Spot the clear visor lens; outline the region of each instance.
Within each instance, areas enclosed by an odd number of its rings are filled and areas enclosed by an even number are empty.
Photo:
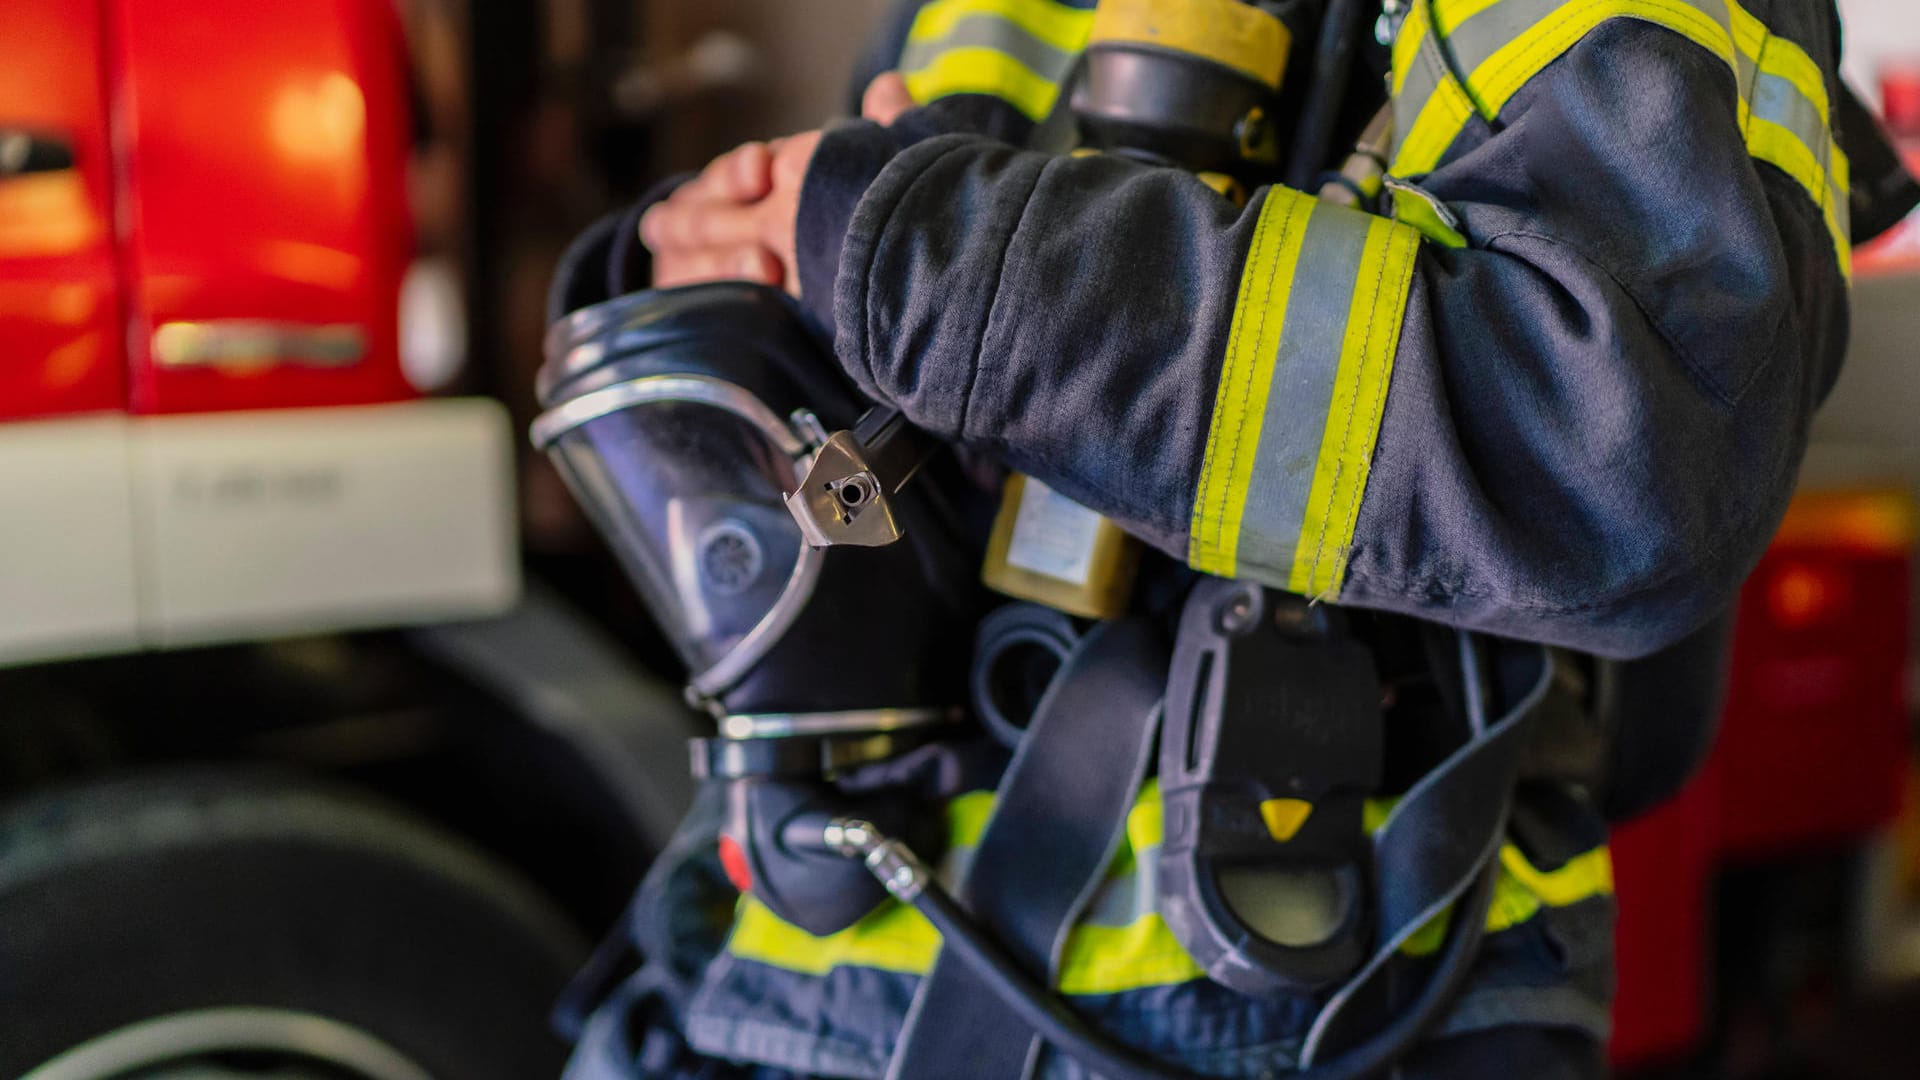
[[[753,425],[731,412],[702,402],[670,401],[636,404],[588,421],[564,433],[549,448],[549,453],[638,586],[647,605],[689,668],[696,673],[714,665],[762,620],[779,599],[801,554],[801,536],[782,499],[796,485],[792,460]]]

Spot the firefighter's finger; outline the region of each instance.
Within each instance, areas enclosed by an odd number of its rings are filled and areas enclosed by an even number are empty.
[[[654,286],[661,288],[715,281],[742,280],[771,285],[781,285],[785,277],[784,268],[773,254],[758,244],[739,244],[677,251],[655,261]]]
[[[726,197],[738,202],[752,202],[764,197],[772,187],[771,161],[772,155],[767,144],[760,142],[750,142],[725,155],[714,164],[721,171],[720,180]]]
[[[736,256],[737,275],[740,279],[771,286],[781,286],[789,274],[779,258],[763,246],[755,244],[750,250]]]
[[[770,163],[771,156],[767,143],[755,141],[743,144],[715,158],[692,180],[675,191],[669,201],[684,204],[717,202],[740,203],[752,202],[764,196],[771,184]]]
[[[740,203],[751,202],[763,197],[771,183],[769,149],[764,142],[749,142],[715,158],[694,177],[678,186],[665,202],[681,206],[717,202]]]
[[[640,226],[641,240],[657,255],[667,251],[717,247],[748,243],[757,239],[759,227],[758,216],[753,207],[724,202],[704,202],[681,205],[669,201],[652,207],[642,218]]]
[[[772,155],[771,171],[774,181],[768,204],[783,198],[795,199],[811,160],[821,138],[821,131],[808,131],[773,141],[769,144]]]
[[[863,118],[876,121],[883,125],[889,125],[902,113],[913,107],[915,103],[908,89],[904,78],[898,71],[888,71],[877,76],[868,86],[863,95],[861,114]]]

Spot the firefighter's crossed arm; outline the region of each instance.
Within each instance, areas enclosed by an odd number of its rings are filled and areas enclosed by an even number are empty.
[[[828,132],[775,234],[799,207],[797,244],[781,250],[808,306],[834,329],[841,362],[866,391],[940,436],[981,444],[1196,568],[1330,599],[1614,655],[1640,654],[1678,638],[1727,603],[1784,511],[1812,410],[1835,376],[1845,339],[1846,173],[1829,125],[1834,43],[1810,4],[1795,25],[1768,26],[1723,0],[1546,4],[1442,0],[1417,6],[1395,45],[1396,175],[1434,214],[1370,217],[1276,185],[1237,208],[1187,174],[1101,157],[1054,157],[965,133],[910,139],[871,123]]]

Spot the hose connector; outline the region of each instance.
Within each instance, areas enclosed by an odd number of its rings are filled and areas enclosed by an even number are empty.
[[[904,842],[884,836],[871,822],[855,818],[842,817],[830,819],[822,829],[822,840],[826,848],[848,858],[859,858],[876,879],[898,900],[911,904],[925,892],[933,879],[932,871]]]

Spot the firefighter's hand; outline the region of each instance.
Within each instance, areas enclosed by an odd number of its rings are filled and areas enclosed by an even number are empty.
[[[697,177],[681,185],[669,198],[655,205],[641,218],[640,236],[653,255],[654,286],[662,288],[715,280],[747,280],[776,286],[784,280],[784,268],[775,255],[760,243],[756,207],[772,190],[773,153],[768,143],[750,142],[716,158]]]
[[[654,283],[657,288],[719,280],[746,280],[784,288],[798,296],[798,269],[795,254],[795,229],[801,185],[822,132],[810,131],[765,143],[749,143],[716,159],[701,174],[642,216],[640,235],[654,256]],[[870,84],[863,100],[863,116],[885,124],[913,105],[902,79],[895,73],[885,73]]]

